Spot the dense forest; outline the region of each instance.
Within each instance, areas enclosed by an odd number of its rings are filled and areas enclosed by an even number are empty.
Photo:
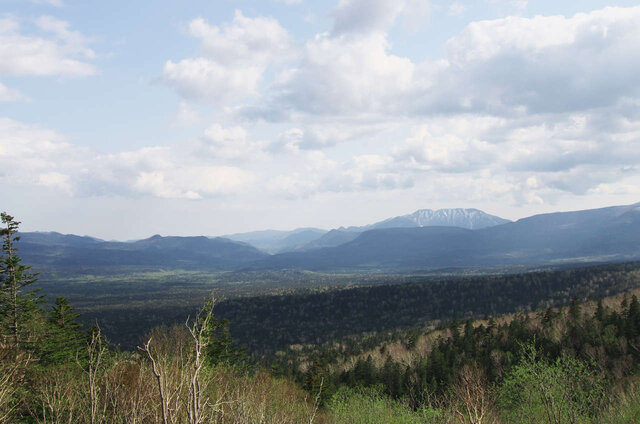
[[[238,342],[253,352],[267,352],[282,349],[292,344],[321,343],[350,335],[426,325],[441,321],[533,310],[566,304],[575,299],[601,298],[640,286],[640,263],[629,263],[556,271],[549,271],[499,276],[455,278],[421,281],[420,277],[409,279],[404,284],[382,285],[310,293],[236,298],[221,302],[217,308],[217,314],[229,320],[232,333]]]
[[[509,423],[626,423],[640,420],[640,394],[637,377],[640,360],[640,303],[637,298],[638,263],[619,264],[558,271],[501,276],[448,279],[282,296],[231,299],[217,304],[213,296],[179,325],[156,327],[144,335],[135,350],[122,351],[111,347],[98,322],[83,327],[72,305],[61,296],[47,308],[43,294],[33,288],[38,275],[24,265],[15,247],[19,222],[2,213],[2,253],[0,267],[0,423]],[[251,356],[232,343],[231,335],[253,322],[254,326],[274,325],[287,307],[299,311],[263,339],[248,331],[244,344]],[[320,330],[306,337],[313,313]],[[265,340],[286,329],[285,336],[271,345]],[[384,301],[381,306],[366,314],[366,303]],[[278,350],[293,340],[306,343]],[[341,319],[344,330],[322,333],[332,328],[340,328]],[[237,304],[237,316],[228,312]],[[303,323],[299,327],[291,326],[296,319]]]
[[[531,310],[565,304],[574,299],[600,298],[640,286],[640,263],[622,263],[563,269],[551,269],[507,274],[469,275],[327,274],[290,271],[259,273],[252,272],[220,274],[161,272],[136,274],[124,269],[124,275],[80,276],[66,279],[52,278],[49,270],[46,284],[36,283],[46,292],[65,297],[82,312],[81,322],[89,325],[97,320],[112,343],[124,349],[135,349],[144,335],[157,325],[182,323],[187,315],[193,314],[212,291],[221,299],[216,308],[216,315],[228,319],[234,339],[253,353],[261,354],[284,349],[293,344],[319,343],[363,332],[380,332],[403,328],[428,325],[438,321]]]

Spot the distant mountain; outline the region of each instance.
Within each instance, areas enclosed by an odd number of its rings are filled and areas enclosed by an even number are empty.
[[[510,221],[497,216],[491,215],[477,209],[468,209],[457,208],[453,209],[439,209],[437,210],[425,209],[418,210],[411,214],[391,218],[374,224],[364,228],[368,229],[399,228],[437,226],[457,227],[469,229],[479,229],[498,225],[510,222]]]
[[[305,251],[328,247],[335,247],[351,241],[358,237],[362,233],[359,231],[352,231],[343,228],[331,230],[320,237],[298,248],[297,251]]]
[[[54,233],[20,233],[21,240],[16,244],[25,264],[34,265],[65,266],[157,266],[171,268],[187,268],[232,269],[269,256],[250,245],[222,238],[192,237],[164,237],[156,235],[147,239],[130,242],[109,242],[97,239]]]
[[[273,249],[291,249],[295,251],[270,255],[244,242],[218,237],[164,237],[157,235],[147,239],[128,242],[116,242],[56,233],[22,233],[18,247],[25,264],[56,266],[148,266],[174,268],[201,268],[221,270],[254,269],[367,270],[377,269],[396,270],[421,270],[441,268],[552,264],[583,262],[605,262],[640,259],[640,203],[632,205],[571,212],[544,214],[491,226],[495,223],[505,221],[477,210],[458,209],[435,211],[425,210],[362,227],[343,228],[327,232],[312,228],[283,232],[245,233],[234,237],[260,243]],[[324,248],[323,243],[333,245]]]
[[[232,240],[247,243],[267,253],[276,253],[295,250],[302,246],[319,238],[328,231],[316,228],[299,228],[291,231],[268,230],[233,234],[221,236]]]
[[[440,209],[436,210],[422,209],[410,214],[394,217],[369,225],[357,227],[340,228],[329,232],[299,248],[298,250],[311,250],[326,247],[334,247],[352,241],[361,233],[369,230],[389,228],[409,228],[435,226],[458,227],[468,229],[479,229],[503,224],[511,221],[489,214],[477,209],[468,209],[456,208],[454,209]]]
[[[359,234],[352,240],[334,247],[275,255],[253,265],[258,268],[296,268],[314,270],[343,269],[427,269],[449,267],[467,267],[595,261],[627,260],[640,258],[640,208],[640,204],[581,211],[538,215],[505,224],[474,230],[457,227],[430,226],[403,228],[386,228],[369,230]]]

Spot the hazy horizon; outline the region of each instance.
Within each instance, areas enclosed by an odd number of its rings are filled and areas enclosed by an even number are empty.
[[[275,228],[264,228],[252,229],[244,231],[240,231],[216,234],[195,233],[189,234],[176,234],[158,231],[140,237],[132,238],[123,238],[121,239],[100,237],[94,234],[65,233],[60,231],[49,229],[20,229],[24,232],[56,232],[64,234],[71,234],[81,236],[87,236],[101,239],[107,241],[129,241],[145,239],[156,235],[160,235],[164,237],[169,236],[197,236],[218,237],[239,234],[266,231],[279,231],[286,232],[301,229],[317,229],[327,231],[343,227],[360,226],[364,226],[380,222],[386,219],[393,218],[404,215],[408,215],[420,210],[431,208],[423,208],[399,215],[385,217],[376,221],[364,222],[352,225],[337,225],[333,227],[322,227],[311,225],[308,226]],[[523,216],[513,219],[498,215],[489,213],[481,210],[483,212],[496,216],[514,221],[532,216],[532,215]],[[567,212],[577,211],[583,209],[574,209],[570,210],[557,210],[542,213]],[[635,202],[627,205],[609,205],[603,206],[601,208],[621,206],[630,206],[639,202]],[[476,208],[459,208],[462,209],[478,209]],[[457,209],[455,208],[440,208],[443,209]]]

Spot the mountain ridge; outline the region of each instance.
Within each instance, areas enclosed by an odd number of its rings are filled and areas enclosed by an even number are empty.
[[[456,268],[493,266],[536,265],[573,262],[634,260],[640,258],[640,202],[636,204],[595,209],[534,215],[511,222],[474,229],[453,226],[423,225],[421,218],[434,215],[423,210],[411,213],[413,226],[384,228],[390,220],[379,221],[380,227],[359,232],[353,231],[305,229],[286,234],[281,239],[298,246],[323,231],[321,238],[334,237],[336,245],[291,251],[269,255],[247,243],[220,237],[184,237],[155,235],[146,239],[124,242],[105,241],[86,236],[65,235],[58,233],[19,233],[23,237],[18,246],[26,264],[60,266],[81,265],[94,266],[133,265],[234,270],[302,269],[322,271],[341,270],[417,270],[452,267]]]

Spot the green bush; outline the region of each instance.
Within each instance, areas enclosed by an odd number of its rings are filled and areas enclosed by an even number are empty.
[[[533,346],[525,347],[523,361],[512,369],[498,388],[498,401],[505,422],[538,424],[543,423],[555,424],[591,422],[604,405],[604,380],[586,364],[572,357],[565,355],[551,363],[539,358],[539,354]]]
[[[395,401],[382,394],[378,390],[361,388],[353,389],[343,387],[333,395],[327,406],[330,422],[337,424],[374,424],[383,423],[394,424],[445,423],[442,411],[429,408],[414,411],[400,401]]]

